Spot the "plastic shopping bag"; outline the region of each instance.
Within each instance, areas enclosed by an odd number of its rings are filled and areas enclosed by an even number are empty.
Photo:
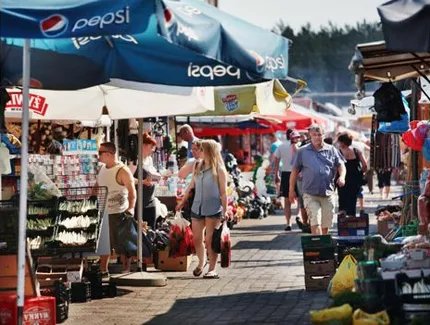
[[[330,295],[333,297],[340,293],[347,291],[351,291],[354,287],[354,281],[357,276],[357,262],[352,255],[347,255],[343,259],[336,272],[330,283],[329,288]]]
[[[386,325],[390,324],[390,321],[389,316],[385,310],[379,312],[374,314],[369,314],[365,312],[360,309],[358,309],[354,311],[352,319],[353,319],[353,325]]]
[[[225,268],[230,266],[231,262],[231,240],[230,231],[225,221],[223,224],[221,235],[221,267]]]
[[[177,257],[190,255],[195,252],[193,240],[193,236],[192,231],[190,227],[190,222],[183,217],[181,212],[176,212],[174,219],[171,223],[170,229],[169,240],[169,257]]]

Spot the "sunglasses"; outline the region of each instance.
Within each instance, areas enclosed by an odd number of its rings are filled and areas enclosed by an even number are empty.
[[[104,150],[99,150],[98,153],[100,155],[104,153],[112,153],[112,152]]]

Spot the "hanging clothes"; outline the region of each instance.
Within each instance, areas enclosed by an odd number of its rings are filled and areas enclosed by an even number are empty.
[[[377,131],[374,137],[374,144],[371,149],[375,152],[373,152],[373,167],[375,170],[392,168],[400,166],[400,136],[397,134],[387,134],[381,133]]]

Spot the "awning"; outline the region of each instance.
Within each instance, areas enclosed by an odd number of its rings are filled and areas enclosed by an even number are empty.
[[[426,75],[430,73],[430,53],[410,53],[396,52],[386,49],[385,42],[382,41],[376,42],[360,44],[357,45],[355,54],[353,60],[356,60],[355,74],[363,74],[363,81],[379,81],[384,82],[395,81],[419,76],[423,74]]]
[[[426,52],[430,52],[430,0],[391,0],[377,7],[381,19],[384,38],[387,43],[387,47],[393,50],[399,51]]]

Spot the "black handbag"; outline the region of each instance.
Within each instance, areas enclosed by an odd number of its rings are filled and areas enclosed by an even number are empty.
[[[211,245],[213,251],[216,253],[221,253],[221,236],[223,229],[224,223],[220,223],[222,224],[218,227],[220,228],[214,229]]]
[[[137,254],[138,227],[137,222],[131,214],[125,212],[120,215],[121,219],[117,229],[119,241],[119,253],[128,256],[136,256]],[[142,232],[142,257],[151,257],[153,252],[153,244],[147,233]]]

